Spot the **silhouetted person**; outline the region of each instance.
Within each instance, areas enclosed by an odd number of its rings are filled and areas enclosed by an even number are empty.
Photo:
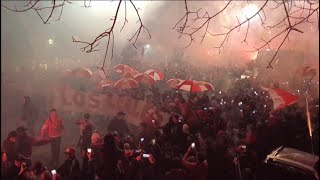
[[[34,105],[31,101],[31,98],[28,96],[24,96],[24,102],[23,106],[21,119],[26,125],[29,130],[31,135],[34,135],[34,126],[35,122],[38,118],[38,111]]]
[[[80,180],[80,166],[79,162],[76,158],[75,155],[75,151],[73,148],[69,147],[65,149],[66,159],[62,165],[57,169],[57,173],[61,174],[62,179],[65,180]]]
[[[117,146],[114,138],[111,134],[107,134],[104,138],[104,142],[102,150],[102,166],[103,168],[101,174],[101,179],[106,180],[114,180],[115,178],[116,173],[117,163],[123,153],[121,150],[119,150]]]
[[[111,120],[110,124],[108,126],[108,131],[110,132],[116,130],[118,133],[120,138],[123,139],[124,136],[129,134],[129,129],[125,119],[124,120],[125,116],[125,113],[121,112],[118,112],[116,117],[115,118]]]
[[[16,146],[16,140],[18,135],[17,135],[16,131],[11,131],[8,135],[7,139],[2,143],[2,161],[5,161],[13,163],[18,154],[17,155]]]

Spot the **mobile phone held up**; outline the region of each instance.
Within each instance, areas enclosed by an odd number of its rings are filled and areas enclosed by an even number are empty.
[[[89,147],[87,150],[87,153],[91,153],[92,151],[91,147],[90,149]]]
[[[148,154],[143,154],[143,158],[147,158],[151,156]]]
[[[194,150],[195,146],[195,143],[192,143],[191,145],[191,149],[192,147]]]
[[[57,171],[56,173],[56,170],[52,170],[51,173],[52,175],[56,175]]]

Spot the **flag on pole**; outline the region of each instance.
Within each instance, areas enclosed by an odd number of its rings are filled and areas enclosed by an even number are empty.
[[[262,87],[262,89],[268,92],[271,97],[273,101],[273,112],[281,109],[285,107],[293,104],[297,102],[299,97],[291,94],[283,90],[276,88],[270,88]]]

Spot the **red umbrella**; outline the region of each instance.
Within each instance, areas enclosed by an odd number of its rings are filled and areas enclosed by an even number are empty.
[[[208,85],[204,85],[203,83],[197,81],[191,80],[185,80],[181,82],[175,87],[181,90],[187,91],[190,92],[202,92],[210,90],[212,90],[206,86]]]
[[[121,64],[117,64],[119,65],[114,66],[115,71],[118,73],[124,74],[128,72],[132,72],[135,71],[133,68],[127,65]]]
[[[147,74],[153,77],[156,81],[159,80],[163,80],[164,79],[164,75],[159,71],[152,69],[148,70],[144,73]]]
[[[152,85],[153,85],[157,82],[156,81],[154,78],[147,74],[140,73],[134,76],[134,78],[135,80],[143,84]]]
[[[73,77],[82,78],[91,78],[93,73],[92,72],[92,71],[86,68],[79,68],[72,71],[72,73]]]
[[[129,71],[131,72],[126,72],[123,76],[123,78],[134,78],[135,74],[136,75],[140,73],[137,71]]]
[[[114,83],[113,81],[109,79],[107,79],[100,81],[98,84],[99,86],[103,88],[106,87],[112,86]]]
[[[166,86],[170,88],[176,88],[176,86],[183,80],[179,79],[170,79],[166,82]]]
[[[112,80],[106,79],[104,80],[103,80],[98,83],[97,82],[97,87],[96,85],[97,89],[101,89],[105,87],[109,87],[113,85],[114,83]]]
[[[128,89],[137,88],[138,86],[138,82],[135,80],[131,78],[123,78],[125,79],[118,80],[114,85],[114,87],[121,89]]]
[[[213,85],[208,82],[203,81],[199,81],[199,83],[205,86],[208,90],[213,91],[214,89]]]

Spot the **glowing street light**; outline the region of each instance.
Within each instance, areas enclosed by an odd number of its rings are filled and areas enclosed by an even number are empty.
[[[53,43],[53,39],[49,39],[48,42],[51,46]]]
[[[147,49],[151,47],[150,44],[146,44],[145,47],[145,49]]]
[[[259,7],[253,4],[251,4],[249,5],[244,7],[243,9],[243,13],[245,17],[249,18],[255,15],[260,9]],[[256,19],[257,16],[253,18],[254,19]]]

